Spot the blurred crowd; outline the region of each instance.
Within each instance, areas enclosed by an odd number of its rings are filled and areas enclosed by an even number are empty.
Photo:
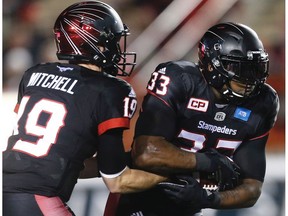
[[[53,0],[3,0],[3,92],[16,91],[23,72],[31,66],[37,63],[51,61],[57,61],[55,53],[56,49],[54,45],[53,25],[56,18],[61,11],[68,5],[78,1],[72,0],[59,1]],[[285,39],[284,30],[285,26],[284,9],[284,0],[279,0],[273,1],[267,0],[263,0],[259,5],[263,2],[267,2],[272,5],[266,6],[261,15],[257,14],[252,22],[254,26],[258,26],[255,30],[263,36],[263,41],[270,57],[270,75],[268,82],[276,89],[280,96],[281,108],[278,120],[275,127],[272,131],[268,148],[272,151],[284,151],[285,108],[284,106],[285,98]],[[128,43],[137,37],[173,0],[106,0],[102,0],[115,8],[118,12],[124,21],[129,27],[132,33],[129,39]],[[226,16],[239,16],[239,19],[243,19],[243,10],[245,10],[245,3],[250,1],[238,1],[232,10]],[[277,32],[275,29],[277,25]]]

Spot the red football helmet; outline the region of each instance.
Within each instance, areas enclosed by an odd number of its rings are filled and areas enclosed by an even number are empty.
[[[55,39],[57,48],[57,56],[59,60],[66,60],[78,62],[89,62],[105,69],[106,72],[112,75],[129,76],[134,68],[136,61],[136,53],[132,52],[126,52],[126,38],[129,34],[129,29],[123,24],[121,19],[116,11],[112,7],[105,3],[97,1],[88,1],[73,4],[64,10],[57,19],[54,26]],[[123,51],[120,46],[120,40],[123,36]]]

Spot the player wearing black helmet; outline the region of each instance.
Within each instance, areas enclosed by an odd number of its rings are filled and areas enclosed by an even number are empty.
[[[104,69],[107,69],[108,73],[114,75],[129,76],[133,69],[136,63],[136,53],[126,51],[126,39],[129,34],[129,30],[127,26],[123,24],[121,19],[115,10],[105,3],[92,1],[78,4],[73,4],[61,13],[55,23],[54,30],[56,46],[58,50],[57,55],[58,59],[63,60],[68,60],[72,62],[87,62],[92,63]],[[123,37],[123,48],[120,47],[120,41]]]
[[[101,175],[110,192],[122,193],[140,191],[150,187],[167,178],[138,170],[130,169],[126,160],[122,138],[123,131],[128,127],[137,105],[136,95],[131,86],[125,81],[113,76],[118,75],[129,75],[135,63],[133,59],[130,64],[128,60],[124,42],[124,52],[120,46],[120,39],[128,34],[128,29],[122,22],[116,11],[107,4],[97,1],[75,3],[66,9],[59,15],[54,28],[56,44],[58,49],[57,55],[60,60],[68,60],[70,63],[48,63],[36,65],[25,72],[19,86],[18,101],[15,110],[17,114],[17,125],[8,141],[7,149],[3,154],[3,216],[21,216],[25,215],[34,216],[51,215],[64,216],[75,215],[65,204],[69,199],[81,171],[84,167],[84,160],[90,164],[97,160],[100,174],[96,167],[90,167],[93,173],[84,171],[80,174],[84,177]],[[126,70],[128,65],[131,70]]]
[[[152,74],[147,86],[147,90],[136,126],[132,155],[135,167],[156,173],[168,175],[174,174],[176,179],[174,183],[160,183],[158,187],[141,193],[121,195],[118,204],[117,215],[155,215],[159,216],[192,215],[201,215],[201,209],[206,208],[225,209],[250,207],[254,205],[260,196],[265,174],[265,147],[270,129],[274,126],[279,108],[279,99],[274,89],[265,82],[268,76],[268,55],[265,51],[262,43],[254,30],[242,24],[230,23],[221,23],[210,28],[204,35],[199,44],[199,64],[183,61],[172,61],[159,64]],[[208,152],[211,156],[220,153],[232,159],[240,168],[240,175],[238,179],[226,172],[218,172],[206,173],[201,170],[203,164],[201,152]],[[113,201],[108,200],[107,209]],[[219,179],[224,176],[228,178]]]
[[[222,24],[216,25],[208,30],[202,38],[199,44],[198,50],[199,62],[199,67],[209,85],[213,87],[222,94],[224,98],[231,102],[237,102],[241,103],[242,100],[253,97],[258,94],[261,88],[265,82],[268,76],[268,72],[269,62],[268,55],[265,51],[262,43],[259,39],[255,31],[245,25],[239,24],[227,23],[224,25]],[[239,83],[243,86],[243,92],[237,93],[231,86],[231,81]]]

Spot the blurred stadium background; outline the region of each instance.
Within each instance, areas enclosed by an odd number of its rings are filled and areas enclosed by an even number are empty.
[[[130,29],[132,35],[128,38],[129,50],[137,52],[137,67],[132,76],[128,80],[136,91],[139,101],[139,108],[145,92],[145,86],[151,73],[157,64],[163,61],[181,59],[197,61],[197,42],[209,27],[221,21],[232,21],[246,24],[256,30],[263,42],[270,56],[270,76],[267,81],[278,91],[281,107],[277,122],[271,132],[267,147],[267,172],[262,195],[256,205],[252,208],[247,209],[218,211],[214,210],[205,210],[205,216],[284,216],[285,212],[285,0],[260,0],[256,1],[248,0],[151,0],[102,0],[116,9],[124,22]],[[52,31],[55,19],[61,11],[69,5],[78,1],[72,0],[61,1],[57,0],[3,0],[3,39],[2,43],[3,49],[2,100],[1,109],[1,137],[2,149],[5,149],[7,138],[11,132],[13,125],[13,110],[17,97],[17,87],[23,72],[28,68],[36,63],[50,61],[57,61]],[[89,180],[80,180],[69,203],[77,216],[102,216],[108,192],[101,179],[91,179]],[[128,150],[132,140],[133,129],[137,115],[132,120],[132,128],[125,133],[125,142]]]

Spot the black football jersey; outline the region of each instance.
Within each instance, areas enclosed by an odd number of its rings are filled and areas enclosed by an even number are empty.
[[[250,147],[254,147],[252,142],[268,136],[269,131],[275,123],[279,107],[279,100],[277,94],[273,88],[267,84],[263,86],[259,95],[250,99],[239,105],[231,104],[218,104],[210,86],[206,82],[197,65],[193,63],[184,61],[177,62],[169,62],[160,64],[152,74],[147,86],[147,94],[144,99],[138,121],[136,125],[135,136],[144,135],[162,136],[184,150],[193,152],[202,151],[209,148],[215,148],[220,152],[228,156],[234,157],[235,152],[243,147],[248,152]],[[265,160],[264,163],[255,165],[257,167],[263,166],[261,173],[257,174],[249,169],[254,166],[247,168],[246,177],[256,178],[262,181],[264,177],[265,169]],[[266,138],[261,145],[261,152],[265,148]],[[243,165],[247,159],[242,156]],[[246,147],[246,143],[252,143],[250,146]],[[250,167],[247,163],[246,167]]]
[[[135,93],[131,86],[125,81],[104,73],[98,73],[76,65],[57,63],[38,64],[25,72],[19,86],[18,103],[15,109],[18,114],[18,124],[8,142],[8,146],[3,155],[3,192],[25,192],[51,196],[59,196],[65,200],[69,199],[72,190],[77,181],[80,171],[83,167],[83,161],[97,153],[98,148],[99,136],[112,129],[119,128],[124,129],[129,128],[129,123],[136,109],[137,102]],[[125,162],[119,161],[117,170],[100,170],[107,174],[113,174],[121,172],[126,166]],[[111,151],[115,150],[111,144],[106,144],[111,146]],[[108,153],[106,163],[110,161]]]

